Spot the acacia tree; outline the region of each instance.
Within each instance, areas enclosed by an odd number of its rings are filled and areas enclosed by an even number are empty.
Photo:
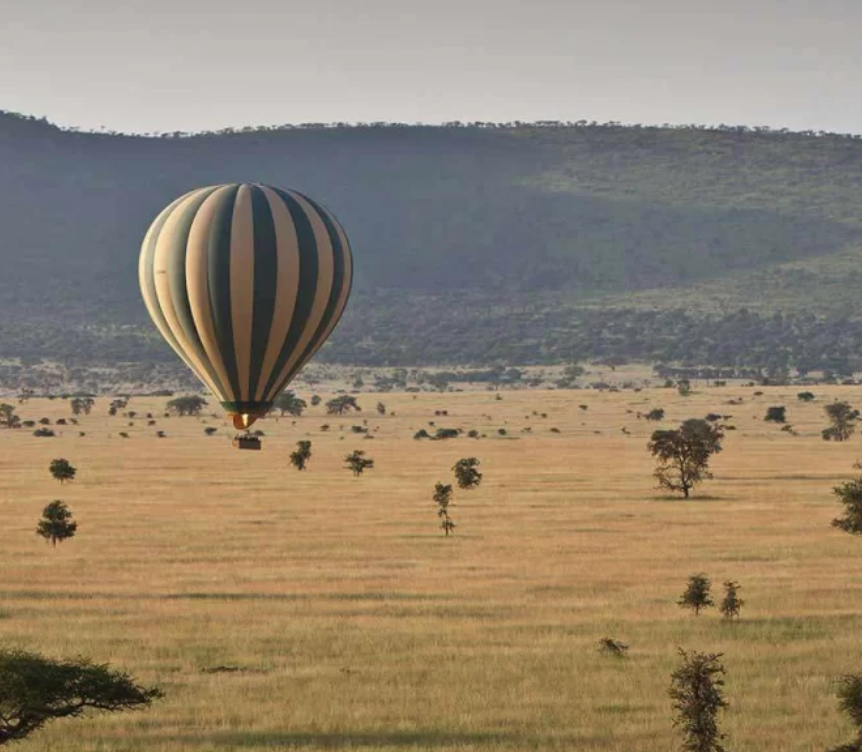
[[[647,446],[648,450],[660,463],[654,473],[659,486],[673,492],[682,492],[685,499],[689,498],[690,490],[705,479],[713,477],[708,469],[710,457],[722,449],[721,442],[725,435],[720,428],[701,419],[688,419],[678,429],[654,431]]]
[[[39,655],[18,650],[0,649],[0,745],[23,739],[53,719],[80,716],[89,709],[113,712],[149,706],[155,700],[164,696],[159,688],[138,686],[130,675],[110,668],[108,664],[96,664],[86,659],[55,661]]]
[[[860,412],[852,407],[845,401],[825,405],[824,409],[832,425],[823,430],[821,434],[824,440],[841,442],[847,440],[854,433],[857,420],[860,416]]]
[[[191,395],[174,398],[167,403],[167,409],[171,412],[175,413],[180,416],[194,416],[199,414],[203,407],[208,404],[204,398],[198,395]]]
[[[82,413],[89,415],[96,401],[92,397],[86,396],[78,396],[70,400],[70,407],[74,415],[78,415]]]
[[[438,481],[435,486],[435,490],[432,499],[438,506],[437,514],[441,521],[440,525],[447,538],[457,525],[449,517],[449,508],[452,498],[453,488],[451,484],[444,484]]]
[[[351,410],[361,411],[354,395],[341,395],[326,402],[326,410],[327,414],[343,415]]]
[[[297,470],[301,471],[306,469],[306,465],[312,456],[310,440],[301,440],[297,442],[297,450],[291,453],[290,458],[290,462]]]
[[[289,390],[284,392],[277,398],[273,404],[273,409],[279,410],[281,416],[288,414],[299,418],[307,405],[306,401],[300,398],[292,391]]]
[[[4,427],[8,429],[20,427],[20,418],[14,411],[14,407],[7,403],[0,403],[0,426]]]
[[[469,458],[463,458],[457,461],[451,470],[453,470],[459,487],[466,490],[474,488],[480,485],[483,475],[476,468],[480,465],[480,461],[474,457]]]
[[[55,500],[45,507],[36,529],[37,534],[49,541],[55,546],[58,541],[62,541],[75,535],[77,528],[77,522],[73,521],[71,512],[63,501]]]
[[[687,752],[724,752],[722,742],[725,737],[718,729],[718,712],[728,706],[723,690],[725,670],[720,660],[723,654],[702,653],[694,651],[689,654],[683,649],[678,650],[682,663],[672,674],[669,694],[676,712],[673,725],[681,729],[683,736],[682,751]]]
[[[62,483],[73,480],[77,472],[75,467],[65,459],[60,458],[52,460],[49,466],[49,471],[54,478]]]

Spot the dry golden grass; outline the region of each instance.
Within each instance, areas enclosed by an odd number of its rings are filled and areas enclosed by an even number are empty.
[[[306,749],[668,751],[676,742],[666,690],[678,647],[724,652],[730,708],[723,722],[731,749],[758,752],[821,750],[851,736],[837,711],[832,680],[843,672],[862,670],[862,542],[829,527],[839,508],[830,488],[853,475],[860,437],[843,444],[822,442],[823,403],[838,397],[862,404],[862,392],[851,387],[815,388],[817,403],[797,403],[797,388],[707,388],[686,399],[665,389],[621,392],[521,392],[430,395],[361,395],[362,417],[332,418],[317,406],[293,425],[290,419],[265,420],[263,452],[233,451],[223,420],[205,419],[220,430],[208,439],[201,419],[159,417],[157,427],[107,416],[107,399],[56,439],[36,439],[27,431],[0,431],[2,537],[0,631],[1,643],[61,656],[81,654],[116,665],[164,688],[168,698],[144,712],[57,722],[20,745],[22,750],[119,751]],[[711,411],[733,414],[724,450],[713,462],[715,476],[687,504],[656,491],[645,443],[653,427],[630,413],[659,406],[668,410],[664,426]],[[696,618],[674,605],[690,573],[707,572],[719,592],[723,579],[739,579],[745,604],[740,623],[726,624],[713,608]],[[479,456],[486,479],[477,491],[455,493],[455,537],[443,538],[431,499],[434,483],[462,456]],[[41,509],[55,497],[67,501],[80,525],[78,536],[52,549],[33,533]],[[412,434],[429,421],[487,433],[481,440],[413,441]],[[34,400],[18,409],[24,419],[68,417],[67,402]],[[343,468],[343,455],[356,448],[367,450],[377,466],[358,479]],[[314,441],[309,471],[296,473],[286,461],[296,439]],[[49,477],[48,463],[63,456],[79,468],[79,479],[62,487]],[[767,406],[785,404],[799,437],[761,421]],[[600,656],[596,642],[605,635],[631,643],[629,659]],[[161,414],[165,399],[134,399],[129,408]],[[363,417],[380,430],[368,441],[348,430]],[[397,415],[373,415],[378,397]],[[723,404],[744,395],[741,406]]]

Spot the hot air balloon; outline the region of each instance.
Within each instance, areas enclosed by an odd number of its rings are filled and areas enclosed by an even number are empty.
[[[246,429],[271,409],[273,401],[329,337],[344,310],[352,283],[352,258],[347,235],[331,211],[301,193],[260,184],[226,184],[196,189],[177,199],[159,214],[144,237],[139,264],[140,287],[146,307],[161,335],[220,402],[238,430]]]

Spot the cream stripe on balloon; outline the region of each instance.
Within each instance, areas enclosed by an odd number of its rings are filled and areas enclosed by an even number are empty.
[[[311,224],[318,250],[318,266],[317,283],[313,303],[299,340],[276,380],[275,386],[266,397],[267,401],[274,399],[296,371],[301,355],[315,333],[326,311],[334,279],[334,269],[333,248],[326,228],[318,213],[301,195],[291,191],[286,192],[297,202]]]
[[[275,232],[277,251],[277,271],[275,305],[268,340],[254,399],[258,402],[262,400],[265,387],[268,382],[287,337],[294,313],[299,281],[299,244],[295,226],[289,211],[279,196],[267,186],[258,186],[265,196],[269,206]]]
[[[209,389],[215,391],[215,385],[210,378],[203,363],[199,360],[182,328],[175,311],[171,296],[167,268],[176,225],[182,219],[190,204],[197,200],[199,191],[195,191],[182,201],[168,218],[157,240],[153,262],[157,296],[159,305],[172,334],[185,355],[192,370]]]
[[[235,401],[250,401],[250,371],[254,297],[254,230],[251,191],[248,185],[241,185],[234,202],[231,230],[230,253],[230,293],[231,315],[234,349],[237,368],[239,394],[235,396]]]
[[[206,199],[198,210],[192,224],[187,244],[186,263],[186,279],[188,298],[194,322],[204,350],[211,365],[217,376],[218,388],[213,390],[220,401],[228,401],[231,393],[230,381],[216,339],[210,297],[208,271],[209,242],[214,217],[226,192],[231,191],[231,186],[220,186]]]

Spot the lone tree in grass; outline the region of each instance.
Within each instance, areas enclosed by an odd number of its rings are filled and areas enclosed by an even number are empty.
[[[782,406],[770,406],[767,410],[764,421],[770,422],[785,423],[786,421],[786,407]]]
[[[710,581],[706,575],[702,574],[697,574],[690,576],[687,587],[677,603],[680,607],[692,609],[697,617],[702,608],[713,606],[714,602],[710,596],[711,585]]]
[[[745,601],[739,597],[739,591],[741,587],[738,582],[729,580],[723,583],[725,590],[725,594],[719,606],[719,610],[725,618],[730,619],[739,618],[741,607],[744,605]]]
[[[834,488],[833,492],[844,506],[844,516],[832,520],[831,525],[848,533],[858,535],[862,534],[862,478],[846,482],[842,485]]]
[[[345,457],[346,467],[352,471],[354,475],[358,477],[367,469],[372,469],[374,465],[374,460],[366,457],[364,450],[356,450]]]
[[[73,521],[71,512],[63,501],[55,500],[45,507],[36,529],[37,534],[49,541],[55,546],[57,542],[61,542],[75,535],[77,528],[77,522]]]
[[[300,417],[307,406],[306,401],[296,396],[293,391],[287,390],[280,395],[273,404],[273,409],[278,410],[282,417],[286,414],[296,417]]]
[[[194,416],[199,415],[203,407],[208,404],[204,398],[198,395],[191,395],[174,398],[167,403],[167,410],[180,416]]]
[[[648,421],[660,421],[664,419],[665,415],[665,410],[662,408],[654,408],[642,416]]]
[[[694,651],[689,653],[679,648],[681,663],[672,674],[669,695],[672,700],[675,713],[674,727],[679,728],[683,736],[682,751],[687,752],[724,752],[722,742],[726,736],[719,731],[718,713],[728,706],[723,691],[725,670],[721,662],[722,654],[702,653]]]
[[[451,484],[444,484],[438,481],[435,486],[435,490],[432,498],[438,507],[437,514],[440,519],[440,525],[447,537],[453,532],[456,525],[451,519],[449,515],[449,508],[452,498],[453,488]]]
[[[19,416],[14,411],[14,407],[7,403],[0,403],[0,426],[8,429],[17,428],[21,425]]]
[[[70,407],[73,415],[78,415],[82,413],[89,415],[96,401],[92,397],[86,396],[78,396],[70,399]]]
[[[480,465],[480,461],[474,457],[459,459],[452,468],[459,488],[467,490],[475,488],[479,486],[482,480],[483,476],[476,468]]]
[[[361,409],[358,404],[354,395],[342,395],[326,402],[326,414],[343,415],[353,410],[361,413]]]
[[[49,471],[54,478],[62,483],[73,480],[76,475],[76,468],[65,459],[60,458],[52,460],[49,466]]]
[[[36,654],[17,650],[0,649],[0,745],[24,739],[53,719],[82,716],[88,709],[113,712],[145,707],[164,695],[158,688],[140,686],[128,675],[110,668],[108,664],[96,664],[86,659],[55,661]]]
[[[862,674],[846,675],[838,679],[838,688],[837,693],[840,709],[856,727],[856,739],[852,742],[833,748],[828,752],[862,752]]]
[[[311,440],[301,440],[297,442],[297,448],[290,456],[290,462],[297,470],[302,471],[306,469],[306,466],[312,455],[311,448]]]
[[[705,479],[713,477],[708,469],[710,457],[722,450],[721,444],[724,434],[720,427],[713,425],[702,419],[688,419],[678,429],[654,431],[647,446],[648,450],[660,463],[653,473],[660,487],[672,492],[682,492],[685,498],[689,498],[690,490]]]
[[[860,416],[859,410],[853,409],[848,402],[835,402],[824,407],[831,425],[822,431],[821,435],[824,440],[841,442],[848,440],[855,430],[857,421]]]

